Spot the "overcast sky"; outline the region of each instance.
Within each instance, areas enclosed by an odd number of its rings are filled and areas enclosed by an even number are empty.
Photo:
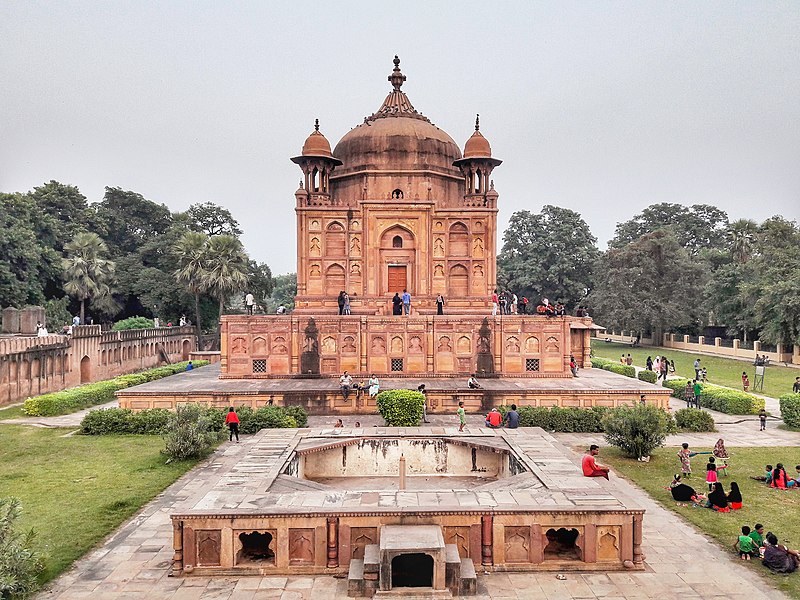
[[[52,179],[78,186],[91,203],[101,200],[105,186],[119,186],[180,211],[197,202],[211,201],[226,206],[243,225],[245,246],[253,258],[268,263],[276,274],[295,270],[295,192],[301,173],[292,162],[317,117],[331,145],[379,107],[388,90],[393,54],[399,54],[407,81],[403,88],[416,108],[463,145],[473,131],[475,113],[481,113],[481,129],[503,164],[493,172],[499,196],[501,232],[513,211],[553,204],[580,212],[604,249],[616,226],[653,202],[714,203],[734,218],[800,217],[800,2],[433,2],[87,2],[0,0],[0,191],[25,191]]]

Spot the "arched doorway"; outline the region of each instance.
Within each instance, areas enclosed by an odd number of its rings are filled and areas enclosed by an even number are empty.
[[[88,356],[84,356],[80,362],[80,383],[82,384],[91,382],[91,361]]]
[[[345,290],[345,268],[338,264],[331,264],[325,272],[325,291],[327,296],[337,297],[340,291]]]
[[[469,256],[469,234],[466,225],[460,222],[456,222],[451,226],[449,231],[448,250],[449,255],[455,257],[465,257]]]
[[[413,295],[422,291],[416,289],[415,282],[416,248],[414,235],[407,229],[399,225],[395,225],[384,231],[379,240],[380,258],[379,263],[382,271],[377,279],[380,283],[380,293],[385,294],[401,293],[405,289]]]
[[[463,297],[468,295],[468,290],[469,276],[465,265],[457,264],[450,268],[448,281],[449,293],[450,298]]]
[[[183,340],[182,345],[181,357],[182,361],[188,361],[191,349],[191,345],[189,340]]]
[[[391,560],[391,588],[404,587],[433,587],[433,574],[434,560],[430,555],[423,553],[410,553],[397,555]]]

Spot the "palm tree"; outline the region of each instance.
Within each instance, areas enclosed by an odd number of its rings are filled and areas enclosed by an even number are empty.
[[[206,254],[209,242],[209,237],[205,233],[188,232],[174,245],[174,250],[177,254],[179,267],[174,273],[176,280],[187,287],[194,297],[195,317],[198,339],[202,332],[199,304],[200,295],[204,291],[205,267]]]
[[[726,234],[732,258],[736,262],[742,264],[748,261],[753,255],[758,229],[758,225],[753,221],[748,219],[739,219],[729,225],[728,230]]]
[[[66,257],[61,260],[66,281],[64,289],[67,293],[80,301],[80,317],[81,323],[85,323],[85,303],[86,299],[102,298],[111,295],[111,286],[114,276],[115,266],[114,262],[106,258],[108,248],[101,238],[93,233],[84,232],[76,234],[72,241],[65,245]]]
[[[204,262],[203,289],[217,299],[219,303],[219,316],[223,314],[225,300],[231,295],[244,289],[248,282],[249,259],[240,241],[235,237],[227,235],[212,236],[208,243]]]

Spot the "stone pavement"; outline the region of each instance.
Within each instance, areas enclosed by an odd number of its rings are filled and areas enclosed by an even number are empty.
[[[241,444],[223,444],[208,461],[180,479],[123,526],[102,545],[81,560],[37,598],[66,600],[76,598],[172,600],[194,599],[215,600],[250,600],[264,598],[280,598],[284,600],[315,600],[319,598],[346,598],[347,580],[327,576],[184,578],[170,578],[172,530],[169,516],[177,506],[194,503],[205,496],[218,480],[221,473],[238,463],[257,442],[259,436],[245,436]],[[558,580],[553,572],[479,574],[478,597],[483,600],[534,598],[560,599],[581,598],[662,598],[667,595],[684,599],[721,598],[749,600],[786,598],[767,585],[757,574],[739,563],[732,553],[719,547],[651,499],[643,491],[613,475],[611,481],[602,485],[624,504],[637,504],[645,509],[643,545],[647,568],[645,572],[568,573],[565,580]],[[571,460],[577,465],[581,456],[568,453]]]

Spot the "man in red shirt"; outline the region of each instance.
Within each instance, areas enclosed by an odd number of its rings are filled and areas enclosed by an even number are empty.
[[[585,454],[582,459],[582,468],[584,476],[589,477],[603,477],[609,480],[609,467],[595,463],[595,458],[599,453],[599,446],[592,444],[589,449],[588,453]]]
[[[493,408],[490,413],[486,416],[485,423],[486,426],[492,428],[500,428],[502,421],[502,416],[497,408]]]

